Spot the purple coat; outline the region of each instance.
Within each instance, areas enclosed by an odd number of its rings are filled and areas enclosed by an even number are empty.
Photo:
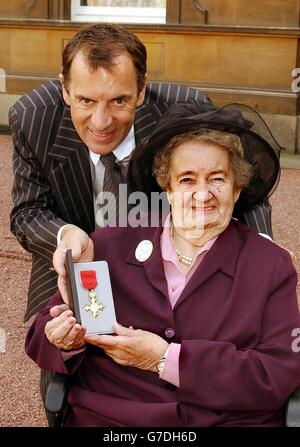
[[[160,379],[156,373],[116,364],[99,348],[90,345],[84,352],[64,362],[59,349],[50,344],[44,334],[45,323],[50,320],[49,308],[62,302],[58,291],[53,297],[49,306],[37,316],[29,330],[26,341],[26,352],[41,368],[66,373],[76,372],[76,379],[68,397],[73,409],[65,425],[82,426],[233,426],[274,426],[283,424],[282,408],[287,398],[300,382],[300,354],[292,351],[292,330],[300,325],[296,293],[297,276],[288,253],[240,223],[232,221],[226,230],[221,234],[184,289],[173,310],[169,301],[160,248],[161,228],[104,228],[93,233],[95,248],[95,260],[107,260],[109,265],[117,318],[121,324],[157,333],[169,342],[182,343],[179,362],[180,384],[179,389]],[[155,246],[152,255],[144,264],[135,259],[135,250],[139,242],[149,238]]]

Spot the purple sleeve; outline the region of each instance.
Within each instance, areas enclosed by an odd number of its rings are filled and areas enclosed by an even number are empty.
[[[84,351],[69,359],[64,361],[61,350],[49,342],[45,334],[45,327],[48,321],[52,319],[50,315],[50,310],[52,306],[63,304],[63,302],[59,291],[57,291],[52,298],[50,302],[44,310],[37,314],[27,333],[25,343],[25,350],[28,356],[42,369],[54,371],[67,374],[72,374],[79,366],[84,356]]]

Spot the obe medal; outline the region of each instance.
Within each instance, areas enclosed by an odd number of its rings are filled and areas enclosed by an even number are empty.
[[[94,319],[98,317],[100,313],[104,311],[105,307],[102,303],[97,303],[97,296],[95,290],[98,284],[97,278],[95,270],[85,270],[80,272],[80,277],[83,288],[87,289],[90,302],[83,307],[83,310],[92,314]]]

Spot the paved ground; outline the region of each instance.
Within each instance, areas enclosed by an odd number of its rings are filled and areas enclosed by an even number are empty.
[[[30,257],[19,245],[9,231],[10,192],[12,175],[11,170],[11,150],[10,137],[1,135],[0,140],[0,205],[1,209],[0,218],[0,272],[1,296],[0,333],[0,427],[39,426],[47,426],[39,396],[39,370],[24,352],[24,338],[30,323],[23,324],[23,320],[30,267]],[[300,258],[300,170],[283,170],[281,180],[278,188],[271,199],[273,207],[273,222],[274,236],[277,243],[290,249]],[[300,271],[299,260],[296,267],[299,275]]]

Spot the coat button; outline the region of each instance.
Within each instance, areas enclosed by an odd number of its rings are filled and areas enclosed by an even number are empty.
[[[174,329],[171,328],[167,328],[165,331],[165,336],[168,338],[170,338],[174,337],[175,333]]]

